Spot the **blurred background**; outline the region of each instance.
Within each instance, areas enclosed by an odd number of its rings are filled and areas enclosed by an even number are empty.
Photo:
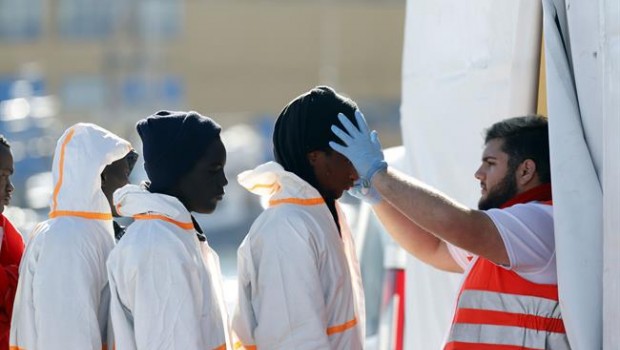
[[[230,183],[224,200],[213,215],[199,217],[212,245],[220,255],[225,276],[234,276],[236,271],[236,249],[262,208],[257,198],[239,187],[235,180],[238,173],[271,159],[271,134],[275,119],[284,105],[295,97],[317,85],[328,85],[355,100],[365,113],[372,127],[379,129],[384,147],[400,144],[399,116],[405,0],[39,0],[0,0],[0,131],[11,142],[15,164],[13,201],[5,213],[26,236],[34,224],[47,218],[52,183],[50,170],[56,140],[66,128],[77,122],[94,122],[131,141],[139,152],[141,148],[134,126],[136,121],[161,109],[194,110],[214,118],[224,127],[223,137],[229,153],[226,169]],[[146,178],[140,161],[132,174],[132,182],[138,183]]]

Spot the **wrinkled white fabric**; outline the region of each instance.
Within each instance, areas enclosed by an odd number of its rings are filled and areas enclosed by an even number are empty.
[[[363,348],[365,333],[364,299],[360,272],[354,244],[343,213],[339,211],[342,239],[330,212],[317,190],[295,175],[286,171],[278,163],[270,162],[238,175],[240,184],[255,194],[270,196],[270,206],[257,218],[238,251],[239,291],[239,302],[233,318],[233,329],[241,345],[248,347],[255,346],[259,349],[340,349],[354,350]]]
[[[128,142],[95,125],[80,123],[68,129],[58,141],[53,164],[54,193],[51,205],[50,219],[39,224],[31,234],[20,267],[20,278],[14,306],[9,345],[25,350],[46,349],[102,349],[111,339],[108,329],[109,307],[109,290],[105,263],[108,255],[114,245],[114,238],[110,206],[101,190],[100,174],[107,165],[125,156],[132,147]]]
[[[108,260],[108,270],[112,297],[111,306],[112,323],[118,350],[157,349],[209,350],[214,349],[231,349],[228,321],[222,295],[222,283],[218,256],[206,243],[198,241],[190,213],[177,198],[161,194],[151,193],[138,186],[128,185],[114,192],[114,201],[120,215],[136,218],[112,252]]]

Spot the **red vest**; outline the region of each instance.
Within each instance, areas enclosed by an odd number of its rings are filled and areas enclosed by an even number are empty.
[[[22,238],[18,231],[14,228],[10,221],[0,214],[0,226],[2,226],[4,233],[1,243],[0,250],[0,350],[9,349],[9,338],[10,324],[14,300],[17,287],[18,277],[18,269],[24,249],[24,243]]]
[[[564,327],[559,306],[557,285],[538,284],[525,280],[516,273],[502,268],[483,258],[478,258],[467,277],[460,292],[456,311],[445,350],[491,350],[570,349]]]
[[[453,321],[447,342],[444,350],[497,350],[570,349],[561,315],[557,285],[537,284],[524,279],[515,272],[501,267],[479,256],[474,263],[461,288]],[[536,189],[520,196],[507,203],[504,207],[533,200],[550,200],[550,186],[547,187]],[[544,204],[552,204],[548,201]]]

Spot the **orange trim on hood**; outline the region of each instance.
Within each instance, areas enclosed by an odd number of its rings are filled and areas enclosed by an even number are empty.
[[[322,197],[318,197],[316,198],[287,198],[270,200],[269,203],[270,206],[274,206],[282,204],[292,204],[306,206],[320,205],[326,203]]]
[[[245,345],[240,341],[238,341],[234,344],[233,349],[236,350],[255,350],[257,349],[256,345]]]
[[[178,221],[166,216],[157,214],[139,214],[132,217],[137,220],[162,220],[173,224],[183,229],[188,230],[194,230],[194,226],[193,222],[182,222]]]
[[[280,187],[278,183],[276,182],[274,182],[270,184],[258,184],[254,185],[250,188],[247,190],[251,192],[257,189],[262,188],[272,189],[273,192],[276,192],[279,188]]]
[[[112,220],[112,215],[113,214],[109,213],[87,212],[81,211],[54,210],[49,213],[49,218],[55,218],[65,216],[72,216],[95,220]]]
[[[66,147],[68,143],[72,138],[75,132],[75,128],[71,128],[62,144],[60,152],[59,165],[59,176],[58,181],[54,189],[53,195],[52,210],[50,216],[51,218],[52,213],[56,211],[57,207],[58,194],[62,185],[64,173],[64,160]]]

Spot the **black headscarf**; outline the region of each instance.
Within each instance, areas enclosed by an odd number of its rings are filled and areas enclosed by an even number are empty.
[[[221,127],[211,119],[196,112],[159,111],[153,115],[139,121],[136,126],[143,143],[143,153],[145,169],[150,181],[149,190],[153,192],[164,192],[174,186],[181,177],[192,169],[195,164],[203,155],[208,145],[219,137]]]
[[[310,184],[323,195],[307,156],[309,152],[318,150],[332,152],[328,142],[333,141],[342,144],[339,138],[335,136],[331,130],[332,124],[344,129],[338,119],[338,114],[342,113],[357,126],[354,115],[357,105],[351,100],[336,93],[331,87],[319,86],[291,101],[281,112],[275,124],[273,139],[273,148],[275,160],[286,170],[295,174]],[[327,198],[323,196],[338,226],[338,219],[333,198]]]

